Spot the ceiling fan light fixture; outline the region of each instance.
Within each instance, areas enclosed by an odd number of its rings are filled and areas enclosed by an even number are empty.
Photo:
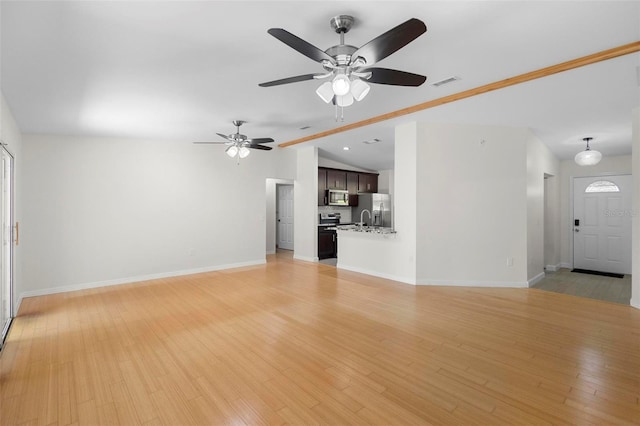
[[[370,90],[370,85],[357,77],[351,84],[351,93],[356,101],[360,101],[366,97]]]
[[[343,96],[349,93],[350,87],[351,86],[349,78],[344,74],[339,74],[332,80],[332,87],[333,91],[336,96]]]
[[[235,145],[230,145],[225,151],[225,152],[228,156],[232,158],[236,156],[238,153],[238,147]]]
[[[349,93],[346,94],[342,96],[336,96],[336,102],[339,107],[346,107],[352,105],[354,102],[354,96]]]
[[[250,153],[250,152],[249,148],[243,146],[239,149],[238,153],[239,157],[243,159],[247,157]]]
[[[591,150],[588,142],[594,138],[588,137],[583,139],[586,143],[586,149],[580,152],[575,156],[574,160],[578,165],[583,166],[597,165],[602,159],[602,155],[599,151]]]
[[[334,92],[332,87],[332,83],[327,81],[320,85],[316,91],[316,92],[321,99],[326,103],[330,103],[334,96]]]

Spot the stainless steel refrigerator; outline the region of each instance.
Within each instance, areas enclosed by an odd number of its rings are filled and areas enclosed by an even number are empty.
[[[388,194],[374,193],[360,193],[358,196],[358,206],[353,208],[352,213],[352,222],[360,222],[362,217],[364,223],[369,226],[393,227],[392,209],[391,202],[391,196]],[[365,209],[370,213],[370,217],[367,213],[362,214]]]

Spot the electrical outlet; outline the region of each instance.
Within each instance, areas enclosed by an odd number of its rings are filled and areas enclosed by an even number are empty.
[[[514,261],[513,257],[507,257],[507,265],[508,267],[512,267],[514,265]]]

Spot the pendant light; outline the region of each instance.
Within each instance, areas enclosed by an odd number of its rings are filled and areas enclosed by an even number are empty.
[[[586,149],[580,152],[576,155],[574,159],[576,163],[581,166],[586,166],[595,165],[599,163],[603,155],[599,151],[591,150],[588,142],[594,138],[588,137],[582,138],[586,143]]]

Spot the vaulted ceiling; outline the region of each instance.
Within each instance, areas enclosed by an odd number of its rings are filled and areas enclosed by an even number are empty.
[[[348,1],[248,2],[199,1],[193,2],[120,1],[1,2],[1,89],[23,133],[101,136],[151,139],[168,138],[184,141],[219,140],[215,133],[233,133],[232,119],[247,120],[242,132],[252,137],[272,137],[282,143],[569,60],[640,40],[640,2],[443,1],[381,2]],[[396,123],[415,120],[530,127],[557,156],[566,160],[582,149],[582,137],[595,137],[592,146],[608,156],[631,153],[631,110],[640,104],[640,53],[624,56],[297,145],[316,145],[327,158],[374,170],[389,169],[393,164],[393,130]],[[301,74],[322,72],[321,66],[266,33],[272,27],[283,28],[323,50],[339,42],[339,36],[329,27],[331,17],[342,14],[354,15],[356,23],[345,37],[347,44],[359,46],[412,17],[424,21],[429,31],[402,49],[380,62],[380,66],[427,75],[429,80],[419,88],[373,85],[367,98],[344,109],[344,121],[336,121],[334,107],[323,103],[314,92],[320,83],[314,80],[267,88],[258,87],[258,83]],[[431,83],[454,76],[460,80],[435,88]],[[380,143],[363,144],[378,138]]]

